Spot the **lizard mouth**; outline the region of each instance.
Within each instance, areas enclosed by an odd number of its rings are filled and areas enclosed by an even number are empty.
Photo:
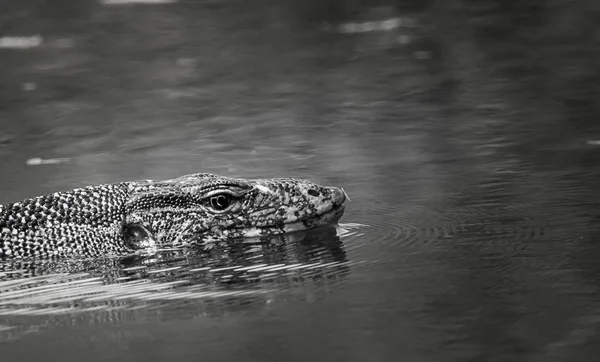
[[[242,238],[250,238],[274,236],[313,229],[323,226],[336,224],[344,214],[345,210],[345,205],[335,205],[332,208],[325,212],[308,218],[292,221],[278,225],[269,225],[240,229],[233,229],[238,232]]]
[[[278,225],[265,225],[242,229],[238,229],[241,233],[243,237],[255,237],[277,235],[290,233],[298,231],[313,229],[321,226],[335,224],[338,222],[345,212],[345,202],[349,199],[345,191],[342,189],[331,187],[333,197],[329,205],[324,205],[329,207],[325,208],[319,213],[302,218],[293,218]]]
[[[321,214],[302,220],[301,220],[284,225],[289,225],[302,224],[307,229],[327,224],[333,224],[338,222],[343,215],[345,211],[345,204],[338,204],[340,205],[335,205],[329,210]]]

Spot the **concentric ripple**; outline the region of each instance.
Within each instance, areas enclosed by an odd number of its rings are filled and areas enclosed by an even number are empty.
[[[548,226],[545,220],[536,215],[534,208],[529,205],[513,205],[505,207],[496,207],[492,205],[453,207],[451,213],[444,210],[420,207],[400,211],[396,208],[382,206],[376,210],[370,210],[371,215],[378,215],[367,219],[364,226],[364,239],[360,245],[370,245],[374,243],[381,246],[402,250],[418,249],[430,244],[452,243],[458,240],[476,240],[480,242],[491,242],[498,241],[518,243],[526,243],[543,237],[548,231]],[[351,246],[347,244],[347,251],[353,250]]]
[[[361,270],[359,265],[377,265],[401,253],[409,255],[432,247],[463,251],[467,248],[494,245],[525,245],[546,235],[548,226],[531,205],[513,205],[508,207],[482,206],[452,207],[452,212],[424,207],[402,209],[380,206],[375,210],[366,210],[357,218],[361,223],[342,223],[338,227],[288,235],[265,242],[258,240],[215,246],[211,249],[196,253],[176,249],[164,250],[153,256],[119,259],[102,259],[0,263],[0,317],[3,321],[0,340],[26,331],[33,325],[30,319],[34,318],[42,326],[83,320],[87,323],[112,323],[117,320],[144,317],[159,309],[162,315],[203,315],[239,309],[262,308],[275,301],[288,302],[290,298],[312,300],[343,285],[351,272]]]

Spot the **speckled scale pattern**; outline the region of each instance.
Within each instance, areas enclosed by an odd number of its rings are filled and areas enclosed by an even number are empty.
[[[270,236],[310,228],[337,221],[343,212],[343,203],[347,199],[342,189],[320,186],[308,181],[295,179],[267,179],[251,180],[231,178],[210,174],[192,174],[169,180],[157,181],[148,180],[93,186],[41,196],[0,207],[0,258],[35,258],[58,257],[71,255],[94,256],[129,253],[133,250],[123,231],[128,225],[138,225],[148,232],[148,243],[158,247],[171,246],[185,246],[191,243],[201,243],[230,238]],[[211,206],[210,197],[223,193],[231,196],[231,205],[226,210],[216,210]]]
[[[0,207],[0,257],[22,257],[26,256],[41,257],[61,256],[71,254],[100,255],[104,253],[119,253],[123,246],[113,242],[120,233],[123,217],[124,204],[128,198],[128,187],[126,183],[92,186],[36,197]]]

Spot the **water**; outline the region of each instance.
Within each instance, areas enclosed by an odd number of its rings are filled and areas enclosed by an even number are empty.
[[[109,5],[64,0],[52,6],[32,1],[15,3],[1,20],[3,36],[43,35],[42,45],[28,49],[0,49],[0,155],[4,171],[0,180],[0,203],[77,186],[134,179],[164,179],[198,171],[245,177],[300,177],[345,188],[351,199],[339,228],[288,236],[265,244],[223,245],[205,254],[185,255],[170,250],[148,259],[68,261],[0,264],[0,346],[4,360],[108,361],[113,360],[205,360],[492,361],[532,361],[595,360],[600,329],[598,191],[597,63],[594,11],[556,0],[544,8],[531,1],[503,7],[491,1],[470,5],[456,0],[416,6],[401,1],[396,7],[330,2],[328,6],[303,2],[246,4],[234,1],[189,1],[160,5]],[[390,17],[408,25],[389,30],[346,33],[337,30]]]

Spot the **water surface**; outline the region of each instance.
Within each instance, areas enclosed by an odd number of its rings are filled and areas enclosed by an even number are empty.
[[[112,6],[64,0],[48,9],[34,1],[20,4],[2,24],[5,35],[43,34],[43,46],[26,50],[0,49],[4,72],[0,76],[0,155],[4,171],[0,180],[0,203],[84,185],[135,179],[163,179],[200,171],[242,177],[300,177],[344,188],[351,198],[340,226],[286,237],[264,244],[230,245],[192,256],[170,251],[142,260],[95,260],[0,264],[0,346],[4,360],[208,360],[481,361],[534,361],[593,360],[597,354],[600,309],[598,285],[598,150],[596,40],[579,30],[581,24],[592,24],[593,13],[557,1],[552,8],[518,5],[508,10],[488,0],[479,7],[452,1],[424,6],[370,7],[346,4],[327,7],[298,2],[252,6],[237,1],[191,2],[152,6]],[[407,26],[383,32],[339,33],[337,25],[389,18],[412,19]],[[31,158],[60,159],[60,163],[31,165]],[[30,17],[41,20],[32,24],[20,20]]]

